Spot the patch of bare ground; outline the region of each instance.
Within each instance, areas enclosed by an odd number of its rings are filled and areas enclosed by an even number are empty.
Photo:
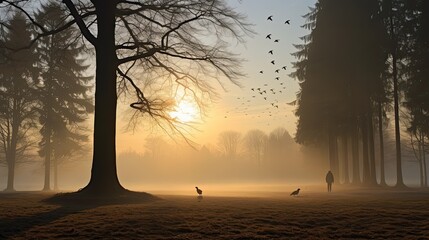
[[[100,201],[89,198],[82,200],[72,195],[63,195],[60,202],[51,194],[33,192],[0,194],[0,239],[214,239],[429,239],[429,192],[417,190],[396,190],[359,189],[332,193],[303,191],[299,197],[290,197],[288,193],[277,193],[264,197],[227,197],[205,196],[201,198],[191,196],[163,195],[158,198],[143,194],[130,201],[126,195],[113,200]]]

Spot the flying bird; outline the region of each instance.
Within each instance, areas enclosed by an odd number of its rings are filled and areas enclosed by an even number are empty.
[[[271,39],[271,35],[273,34],[268,34],[266,37],[266,39]]]
[[[275,64],[275,60],[272,60],[271,62],[274,66]]]
[[[285,23],[286,24],[290,24],[290,20],[286,20]]]
[[[274,16],[272,15],[268,17],[267,20],[273,21],[272,17]]]
[[[270,50],[268,53],[272,55],[273,55],[273,50]]]
[[[197,187],[195,187],[197,192],[201,197],[202,194],[202,190]]]
[[[274,40],[274,42],[279,42],[279,39],[275,39],[277,40]]]
[[[290,195],[291,196],[297,196],[299,194],[300,188],[296,189],[298,190],[292,192]]]

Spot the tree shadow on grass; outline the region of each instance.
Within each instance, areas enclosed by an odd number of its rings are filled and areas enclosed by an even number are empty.
[[[40,212],[27,216],[20,216],[8,219],[3,218],[0,222],[0,239],[6,239],[19,236],[28,230],[38,226],[43,226],[70,215],[77,214],[81,212],[103,206],[114,205],[146,203],[162,199],[148,193],[140,192],[124,191],[124,193],[112,195],[99,195],[85,194],[81,192],[64,193],[60,193],[44,199],[39,202],[44,204],[60,206],[50,211]]]

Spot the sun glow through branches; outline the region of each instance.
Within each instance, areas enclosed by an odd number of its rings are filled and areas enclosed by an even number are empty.
[[[169,113],[171,118],[175,119],[180,122],[185,123],[191,122],[196,120],[198,118],[198,114],[199,112],[196,106],[191,102],[185,100],[181,100],[174,109],[175,110]]]

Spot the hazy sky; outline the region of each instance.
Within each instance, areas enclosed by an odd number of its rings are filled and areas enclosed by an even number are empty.
[[[232,84],[226,84],[227,92],[219,88],[221,99],[212,104],[203,121],[195,125],[198,131],[193,131],[192,140],[200,144],[215,143],[219,132],[226,130],[232,130],[244,132],[251,129],[260,129],[268,133],[278,127],[284,127],[294,136],[296,129],[296,118],[294,114],[295,107],[285,104],[294,100],[299,89],[297,81],[288,76],[292,70],[291,63],[296,60],[290,54],[296,51],[292,44],[303,43],[299,38],[309,33],[301,27],[305,20],[301,17],[309,11],[308,7],[315,5],[315,0],[244,0],[240,1],[228,1],[237,11],[246,14],[250,23],[254,24],[253,30],[257,33],[254,37],[248,38],[245,46],[237,46],[235,42],[230,44],[231,49],[247,61],[242,63],[243,71],[247,76],[240,80],[242,87],[238,87]],[[145,129],[134,132],[125,132],[123,128],[127,119],[120,110],[117,141],[118,152],[129,150],[142,151],[144,140],[148,133]],[[258,93],[257,88],[267,91],[262,94]],[[271,34],[271,40],[265,38],[267,34]],[[273,21],[266,20],[271,14]],[[285,21],[290,19],[290,25],[285,24]],[[273,55],[269,54],[269,50],[273,50]],[[275,59],[275,66],[270,62]],[[279,73],[275,73],[276,69],[280,69]],[[281,68],[286,65],[286,70]],[[279,42],[273,42],[279,38]],[[263,74],[259,73],[263,69]],[[274,79],[279,76],[279,80]]]

